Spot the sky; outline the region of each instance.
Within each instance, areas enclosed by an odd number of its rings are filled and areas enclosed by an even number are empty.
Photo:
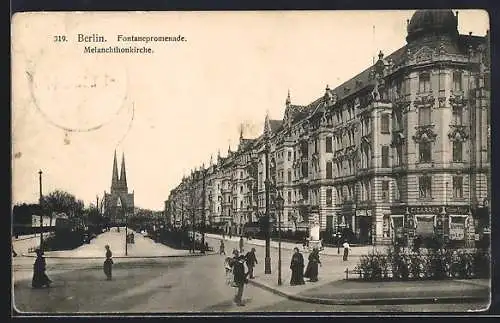
[[[323,94],[327,84],[334,88],[371,65],[373,59],[380,50],[387,55],[405,45],[406,23],[415,11],[290,11],[286,12],[80,13],[52,13],[16,14],[12,22],[12,202],[36,202],[39,195],[38,171],[43,170],[42,187],[44,195],[58,188],[70,192],[88,205],[110,190],[113,156],[116,149],[120,168],[122,153],[125,157],[129,191],[134,192],[136,206],[161,211],[169,193],[192,168],[209,164],[211,155],[216,160],[217,152],[226,157],[229,146],[236,150],[241,126],[245,138],[257,137],[262,131],[266,112],[273,119],[282,119],[288,89],[293,104],[307,105]],[[459,33],[484,36],[489,26],[488,13],[478,10],[459,10]],[[151,47],[153,54],[93,54],[84,52],[85,46],[124,46]],[[185,36],[185,42],[127,43],[117,41],[118,34],[146,36]],[[78,43],[78,34],[104,36],[106,43]],[[56,41],[58,36],[65,35],[67,41]]]

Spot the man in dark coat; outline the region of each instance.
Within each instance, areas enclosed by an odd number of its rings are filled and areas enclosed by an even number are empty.
[[[254,279],[253,270],[256,264],[258,264],[258,262],[255,253],[256,249],[252,247],[251,251],[248,252],[245,257],[246,258],[246,262],[248,269],[248,275],[250,279]]]
[[[244,285],[248,282],[247,277],[248,273],[244,271],[246,270],[244,265],[245,261],[245,257],[241,255],[240,256],[236,249],[235,255],[233,259],[232,266],[234,280],[234,284],[237,289],[236,294],[234,298],[234,302],[239,306],[244,306],[244,303],[242,302],[242,298],[244,287]]]
[[[37,256],[37,257],[34,264],[34,271],[32,281],[32,287],[34,288],[49,287],[52,282],[48,277],[45,272],[46,268],[46,264],[45,259],[43,256],[43,251],[39,249],[36,250]]]
[[[294,249],[294,253],[291,260],[290,268],[292,271],[291,279],[290,281],[290,285],[300,285],[305,283],[304,280],[303,276],[304,264],[304,259],[302,254],[300,253],[299,248],[295,247]]]
[[[242,253],[244,252],[244,243],[243,236],[240,236],[239,245],[239,252]]]

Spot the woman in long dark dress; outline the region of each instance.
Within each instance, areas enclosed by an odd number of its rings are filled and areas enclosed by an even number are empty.
[[[292,271],[290,285],[300,285],[305,283],[304,280],[303,276],[304,264],[304,260],[303,256],[299,251],[299,250],[296,246],[294,249],[294,253],[292,256],[290,268]]]
[[[45,272],[46,268],[46,264],[45,259],[43,256],[43,251],[39,249],[36,250],[37,256],[37,257],[34,264],[34,271],[32,281],[32,287],[34,288],[49,287],[52,282],[48,277]]]
[[[105,274],[107,278],[107,280],[111,280],[112,278],[112,268],[113,262],[112,257],[112,253],[108,244],[105,246],[106,250],[106,259],[104,262],[103,269]]]
[[[315,247],[312,252],[310,254],[308,258],[309,261],[305,272],[304,277],[308,278],[312,282],[317,282],[318,280],[318,267],[321,263],[319,257],[319,250]]]

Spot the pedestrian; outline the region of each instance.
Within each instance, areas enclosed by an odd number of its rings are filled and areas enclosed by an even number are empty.
[[[13,244],[12,242],[11,244],[12,252],[12,256],[15,257],[17,256],[17,254],[14,249]]]
[[[234,302],[239,306],[243,306],[245,305],[242,301],[244,286],[248,281],[247,276],[249,272],[245,272],[245,267],[244,265],[245,261],[245,257],[242,255],[238,255],[237,249],[235,255],[233,262],[232,268],[234,280],[234,286],[238,289],[234,298]]]
[[[228,235],[229,235],[229,239],[233,238],[232,237],[232,232],[233,231],[229,230]]]
[[[244,251],[244,243],[243,236],[240,236],[239,245],[239,249],[240,253],[243,253]]]
[[[225,232],[226,231],[222,230],[222,239],[225,240]]]
[[[321,262],[319,258],[319,252],[318,248],[315,247],[310,254],[308,258],[308,264],[305,272],[304,277],[309,278],[310,283],[311,282],[317,282],[318,280],[318,265],[321,265]]]
[[[226,255],[225,251],[225,247],[224,242],[223,240],[220,240],[219,254],[221,255],[223,255],[221,254]]]
[[[32,287],[34,288],[49,287],[52,282],[48,277],[46,274],[46,262],[44,256],[43,258],[44,253],[41,249],[37,249],[36,251],[37,257],[34,264],[34,271],[32,281]]]
[[[105,245],[105,249],[106,251],[105,255],[106,259],[104,262],[103,266],[103,270],[106,276],[107,280],[112,280],[112,268],[113,262],[112,257],[112,253],[110,249],[109,245]]]
[[[248,252],[245,257],[246,258],[246,262],[248,269],[248,275],[250,279],[253,279],[254,278],[253,271],[256,264],[258,264],[258,262],[255,253],[256,249],[252,247],[251,251]]]
[[[294,249],[294,253],[291,260],[290,268],[292,272],[290,283],[291,286],[305,284],[303,275],[304,269],[304,259],[302,254],[300,253],[299,248],[295,247]]]
[[[344,248],[343,261],[347,261],[348,259],[348,258],[350,247],[349,242],[348,244],[347,240],[344,240],[343,247]]]
[[[308,242],[307,241],[308,238],[306,237],[304,237],[303,242],[302,246],[303,244],[303,250],[305,250]]]
[[[194,238],[194,234],[193,236],[189,238],[189,253],[195,253],[195,247],[194,242],[195,242]]]

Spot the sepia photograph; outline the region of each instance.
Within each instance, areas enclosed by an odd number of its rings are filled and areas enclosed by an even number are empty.
[[[12,170],[11,241],[11,311],[15,316],[228,314],[237,315],[291,313],[473,313],[487,311],[491,303],[491,88],[490,19],[487,11],[468,9],[422,9],[406,10],[82,12],[26,12],[13,14],[11,21],[11,164]]]

